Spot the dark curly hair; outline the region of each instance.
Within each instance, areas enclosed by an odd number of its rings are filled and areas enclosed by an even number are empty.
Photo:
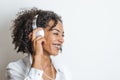
[[[54,24],[51,28],[55,27],[58,22],[58,21],[62,22],[61,17],[59,16],[55,13],[51,11],[47,11],[38,9],[37,8],[33,8],[29,10],[23,10],[19,12],[18,12],[17,17],[13,22],[13,24],[12,28],[13,28],[12,34],[13,42],[11,42],[15,45],[15,49],[17,49],[17,52],[21,52],[31,54],[33,54],[33,49],[31,40],[30,40],[28,35],[29,35],[31,31],[32,33],[33,28],[32,30],[32,22],[35,16],[38,15],[37,19],[36,24],[38,27],[46,28],[47,27],[50,20],[53,20],[54,22]]]

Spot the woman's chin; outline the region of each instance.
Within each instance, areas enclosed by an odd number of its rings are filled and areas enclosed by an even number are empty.
[[[59,52],[54,52],[50,55],[54,56],[57,56]]]

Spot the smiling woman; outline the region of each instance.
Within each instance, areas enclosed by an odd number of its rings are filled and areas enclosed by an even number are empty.
[[[7,67],[7,79],[10,80],[70,80],[66,74],[65,70],[60,66],[55,66],[57,65],[53,63],[50,57],[52,55],[58,55],[59,51],[62,50],[61,47],[64,41],[64,31],[62,23],[61,17],[59,16],[55,13],[51,11],[39,10],[35,8],[34,8],[30,10],[21,11],[20,14],[19,12],[17,18],[14,20],[12,37],[13,39],[13,44],[15,45],[15,49],[17,49],[17,52],[21,52],[26,53],[29,55],[19,60],[18,61],[9,63]],[[44,34],[44,36],[39,33],[36,37],[36,34],[41,31],[43,30]],[[32,28],[36,26],[38,27],[33,29]],[[32,22],[36,21],[35,22],[35,23]]]

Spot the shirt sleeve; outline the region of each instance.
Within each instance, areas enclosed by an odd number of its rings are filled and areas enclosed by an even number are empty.
[[[43,80],[42,77],[43,71],[38,69],[32,68],[28,71],[30,72],[26,72],[24,68],[22,67],[24,66],[20,66],[15,63],[10,63],[7,67],[6,69],[7,73],[6,71],[6,76],[7,80]]]

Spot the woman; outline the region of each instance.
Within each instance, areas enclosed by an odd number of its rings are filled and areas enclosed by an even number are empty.
[[[18,17],[14,20],[12,37],[13,39],[13,44],[15,45],[15,49],[17,49],[17,52],[21,52],[26,53],[29,55],[19,60],[18,61],[9,63],[9,64],[7,67],[7,79],[10,80],[71,80],[69,79],[68,79],[65,70],[60,66],[56,66],[51,60],[50,55],[58,55],[59,51],[63,50],[61,48],[61,47],[64,41],[64,32],[61,17],[59,16],[55,13],[51,11],[37,10],[39,9],[34,8],[30,10],[20,11],[22,12],[18,13]],[[44,35],[40,34],[36,34],[40,31],[44,30]],[[34,27],[38,26],[37,27],[37,28]]]

